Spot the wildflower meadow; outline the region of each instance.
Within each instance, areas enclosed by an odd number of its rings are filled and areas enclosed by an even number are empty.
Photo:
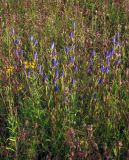
[[[129,0],[1,0],[0,3],[0,160],[129,160]]]

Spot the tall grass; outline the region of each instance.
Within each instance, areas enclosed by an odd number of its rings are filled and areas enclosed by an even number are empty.
[[[129,46],[128,5],[127,1],[89,1],[84,0],[41,1],[42,0],[21,1],[5,0],[0,3],[1,38],[0,59],[0,153],[1,160],[23,160],[21,159],[32,160],[53,159],[57,160],[66,159],[72,160],[77,159],[96,160],[107,159],[116,159],[121,160],[128,159],[128,109],[129,99],[128,72]]]

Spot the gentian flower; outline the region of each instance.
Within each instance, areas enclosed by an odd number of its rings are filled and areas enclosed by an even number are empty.
[[[100,84],[102,84],[102,78],[100,78],[99,83]]]
[[[58,65],[58,61],[56,59],[52,59],[51,63],[53,67],[54,66],[57,66]]]
[[[74,56],[70,56],[70,62],[73,63],[74,61]]]
[[[115,45],[116,40],[114,36],[112,39],[113,46],[114,45]]]
[[[65,47],[65,51],[68,55],[69,49],[68,47]]]
[[[74,65],[73,70],[75,72],[77,72],[78,69],[77,65]]]
[[[55,78],[58,78],[59,76],[58,70],[56,70],[55,73]]]
[[[47,81],[47,76],[45,72],[44,75],[44,81]]]
[[[19,40],[17,38],[15,41],[16,46],[17,45],[19,44]]]
[[[70,39],[74,38],[73,37],[73,33],[71,31],[69,34]]]
[[[94,57],[96,53],[95,50],[92,50],[91,55],[92,56]]]
[[[37,60],[38,58],[38,56],[37,52],[34,52],[34,60]]]
[[[24,52],[21,48],[20,53],[22,57],[24,53]]]
[[[105,69],[105,73],[108,73],[109,72],[109,68],[107,66]]]
[[[19,55],[18,50],[16,50],[15,53],[18,58]]]
[[[104,65],[101,65],[101,71],[104,72],[105,70],[105,69]]]
[[[59,89],[57,83],[54,88],[54,91],[57,92],[58,92]]]
[[[38,41],[36,40],[34,40],[34,45],[35,47],[38,43]]]
[[[30,77],[30,74],[31,72],[29,68],[28,71],[27,76]]]
[[[39,74],[42,74],[42,65],[39,65]]]

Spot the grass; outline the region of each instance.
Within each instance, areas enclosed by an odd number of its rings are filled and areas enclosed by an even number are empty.
[[[111,0],[107,2],[99,0],[96,1],[86,0],[43,1],[40,0],[22,1],[5,0],[0,2],[0,19],[1,23],[0,32],[0,38],[1,42],[0,47],[0,105],[0,156],[1,160],[42,160],[51,159],[58,160],[62,159],[75,160],[83,159],[90,160],[121,160],[128,159],[129,155],[128,146],[128,110],[129,98],[128,73],[129,45],[128,41],[129,27],[128,23],[129,15],[128,1],[115,1]]]

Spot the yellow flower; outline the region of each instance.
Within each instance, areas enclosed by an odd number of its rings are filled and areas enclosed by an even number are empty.
[[[21,91],[23,89],[23,85],[21,84],[20,84],[17,89],[17,91]]]
[[[30,62],[26,61],[24,63],[26,69],[30,68],[34,69],[36,65],[36,62],[34,61]]]
[[[80,144],[83,145],[85,143],[84,140],[80,140]]]
[[[5,69],[6,71],[5,70],[6,74],[10,74],[14,71],[14,67],[13,66],[9,66],[11,67]]]

